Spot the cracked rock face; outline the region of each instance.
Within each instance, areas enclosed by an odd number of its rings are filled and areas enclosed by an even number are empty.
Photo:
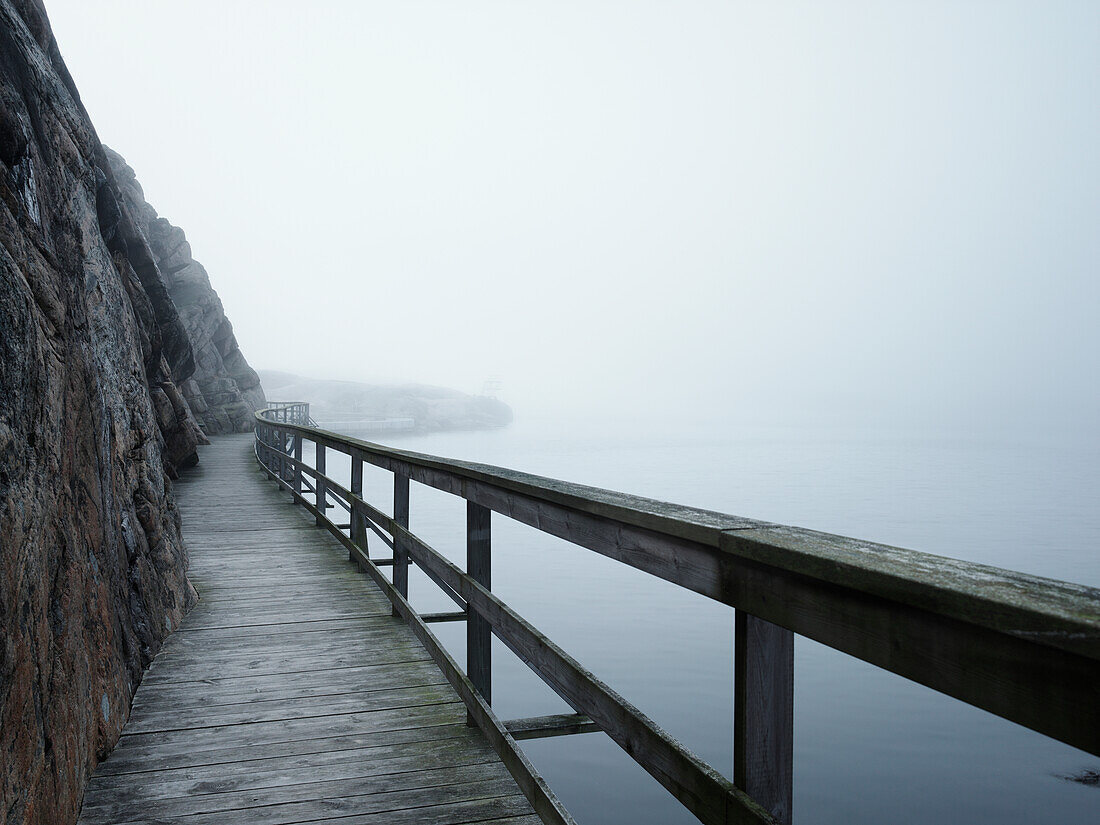
[[[8,825],[75,822],[87,777],[116,742],[143,670],[195,600],[169,479],[197,459],[196,446],[206,440],[199,423],[213,431],[242,428],[263,393],[239,350],[204,272],[191,258],[181,234],[135,197],[136,183],[122,166],[118,175],[100,143],[62,61],[40,0],[0,0],[0,820]]]
[[[264,405],[264,395],[257,372],[247,363],[239,348],[229,320],[203,266],[191,257],[191,249],[183,230],[159,216],[154,208],[145,201],[144,194],[134,172],[121,156],[108,148],[106,153],[130,214],[136,218],[147,238],[194,351],[194,372],[180,387],[190,407],[206,434],[252,431],[255,411]]]

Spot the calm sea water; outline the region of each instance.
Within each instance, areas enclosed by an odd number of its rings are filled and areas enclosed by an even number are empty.
[[[772,429],[679,431],[654,428],[535,422],[497,431],[390,437],[384,442],[406,449],[482,462],[776,522],[792,524],[1100,586],[1100,444],[1049,438],[1039,440]],[[1067,781],[1066,776],[1100,768],[1100,760],[802,638],[796,638],[794,816],[797,823],[1100,823],[1100,788]],[[533,623],[720,771],[732,776],[733,610],[493,514],[493,589]],[[581,823],[686,823],[696,821],[602,733],[523,742],[524,749]],[[494,706],[502,719],[568,712],[569,708],[494,639]],[[464,501],[413,483],[410,520],[412,530],[455,561],[464,562]],[[426,578],[413,571],[409,596],[422,611],[454,609]],[[392,503],[392,475],[366,468],[366,498],[388,510]],[[464,624],[433,625],[449,649],[464,662]],[[335,478],[348,475],[346,459],[330,455],[328,467]]]

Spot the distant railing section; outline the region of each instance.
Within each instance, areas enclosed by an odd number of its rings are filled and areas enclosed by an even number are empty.
[[[310,415],[310,406],[309,402],[290,401],[286,402],[268,402],[268,406],[264,409],[265,417],[272,421],[298,424],[317,427],[317,423]]]
[[[602,729],[704,823],[766,823],[791,821],[793,732],[793,634],[800,634],[1096,755],[1100,755],[1100,590],[857,540],[651,500],[494,467],[389,448],[322,430],[308,423],[308,404],[273,404],[256,416],[256,457],[264,469],[348,548],[350,558],[373,578],[438,663],[467,706],[469,723],[479,726],[546,823],[574,821],[514,743],[518,739]],[[585,668],[491,592],[491,517],[493,511],[735,607],[734,780],[730,782]],[[573,714],[501,722],[491,710],[490,633],[495,634],[577,712]],[[408,530],[410,480],[442,490],[467,500],[467,563],[465,572]],[[409,563],[416,564],[459,608],[453,613],[419,615],[407,602]],[[364,461],[394,473],[393,515],[385,514],[362,499]],[[467,664],[461,670],[427,627],[432,621],[467,621]],[[325,474],[329,449],[351,456],[350,489]],[[370,530],[393,555],[372,559],[367,546]],[[301,460],[305,440],[314,443],[314,467]],[[326,516],[331,506],[344,510],[349,521],[339,524]],[[380,572],[391,565],[392,583]]]

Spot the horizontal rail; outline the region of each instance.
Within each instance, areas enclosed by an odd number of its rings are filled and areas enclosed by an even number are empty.
[[[597,724],[583,714],[562,714],[556,715],[509,720],[503,724],[516,740],[532,739],[592,732],[597,732],[601,730]]]
[[[421,614],[422,620],[428,623],[463,621],[467,620],[469,615],[466,611],[453,611],[451,612],[445,612]]]

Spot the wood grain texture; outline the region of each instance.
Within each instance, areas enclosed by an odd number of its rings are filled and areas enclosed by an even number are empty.
[[[487,589],[491,589],[491,510],[471,502],[467,502],[467,571],[471,578],[478,582]],[[492,705],[491,627],[477,612],[467,613],[467,664],[466,673],[487,704]],[[474,723],[471,717],[468,722],[472,727]]]
[[[347,551],[331,536],[309,526],[314,519],[287,501],[255,466],[250,436],[217,438],[202,454],[200,467],[177,485],[185,534],[191,554],[191,574],[201,600],[155,660],[136,693],[129,720],[114,752],[100,764],[85,793],[80,825],[108,823],[288,823],[313,821],[412,823],[537,822],[532,808],[481,732],[467,728],[465,706],[413,632],[392,613],[391,602],[347,560]],[[279,465],[292,485],[298,462],[290,455]]]
[[[781,825],[790,825],[792,820],[793,772],[794,635],[791,631],[738,610],[735,619],[734,782],[770,812]]]

